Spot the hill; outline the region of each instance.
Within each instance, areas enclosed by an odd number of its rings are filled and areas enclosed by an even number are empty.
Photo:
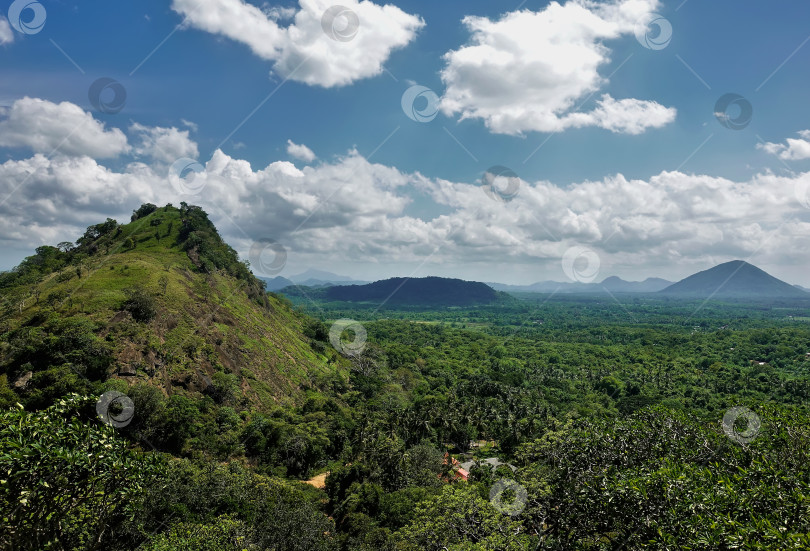
[[[43,246],[12,271],[0,274],[0,291],[3,301],[0,323],[3,345],[0,351],[0,387],[15,388],[24,403],[43,407],[67,388],[88,393],[109,378],[129,386],[140,382],[157,388],[165,395],[209,396],[222,403],[239,402],[266,409],[277,403],[296,403],[303,398],[302,388],[311,385],[313,379],[335,370],[327,364],[327,355],[334,352],[322,346],[316,351],[304,333],[310,321],[293,312],[279,297],[265,293],[264,283],[254,277],[232,248],[225,244],[203,210],[182,203],[181,207],[145,205],[133,213],[131,223],[122,225],[111,219],[90,227],[75,243],[64,242],[55,247]]]
[[[402,306],[467,306],[491,304],[509,299],[483,283],[438,277],[408,278],[397,277],[362,285],[333,286],[321,289],[309,296],[313,298],[330,301],[383,303]]]
[[[810,298],[810,294],[770,275],[764,271],[746,262],[739,260],[735,260],[692,275],[664,289],[661,294],[697,297],[736,298]]]

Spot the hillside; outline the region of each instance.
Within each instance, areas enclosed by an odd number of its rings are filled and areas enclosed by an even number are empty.
[[[772,276],[759,268],[741,260],[735,260],[692,275],[664,289],[661,294],[695,297],[734,298],[810,298],[810,294]]]
[[[323,297],[329,301],[364,302],[384,303],[393,305],[430,306],[468,306],[495,303],[502,299],[500,294],[485,284],[441,277],[425,277],[423,278],[392,278],[363,285],[333,286],[323,290]]]
[[[254,277],[229,246],[225,244],[202,209],[182,203],[180,208],[145,205],[133,213],[130,224],[119,225],[113,219],[90,227],[76,243],[62,242],[57,247],[43,246],[12,271],[0,274],[0,290],[4,304],[0,326],[4,338],[0,354],[0,386],[10,385],[27,402],[42,406],[68,388],[86,392],[109,377],[130,386],[140,382],[159,388],[163,394],[209,395],[219,402],[236,401],[266,409],[277,403],[296,403],[303,397],[302,387],[311,385],[313,379],[333,371],[327,362],[325,346],[316,351],[303,333],[307,321],[291,311],[279,298],[265,294],[263,283]]]

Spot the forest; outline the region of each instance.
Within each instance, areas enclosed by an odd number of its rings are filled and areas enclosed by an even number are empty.
[[[0,549],[243,550],[750,549],[810,549],[810,309],[799,301],[724,302],[635,297],[554,296],[525,294],[489,305],[445,307],[345,303],[269,293],[221,240],[204,212],[184,204],[179,207],[146,205],[133,213],[132,223],[91,226],[78,242],[43,248],[0,279],[4,300],[0,330]],[[267,333],[285,335],[277,341],[262,341],[252,325],[258,318]],[[195,314],[197,306],[211,311],[204,325]]]

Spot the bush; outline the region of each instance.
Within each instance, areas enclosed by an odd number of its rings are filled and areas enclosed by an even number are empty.
[[[156,211],[158,207],[155,205],[150,203],[146,203],[141,205],[137,210],[134,210],[130,220],[133,222],[150,214]]]
[[[147,323],[154,319],[157,313],[157,309],[156,302],[153,296],[140,287],[137,287],[125,290],[127,298],[124,303],[123,308],[130,313],[135,320],[139,322]]]

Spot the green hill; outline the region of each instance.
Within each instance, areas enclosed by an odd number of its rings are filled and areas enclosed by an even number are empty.
[[[760,269],[744,261],[737,260],[718,265],[712,268],[692,275],[662,290],[662,294],[698,297],[735,298],[810,298],[810,294],[774,277]]]
[[[303,399],[302,389],[335,370],[328,363],[326,346],[316,351],[304,333],[308,321],[293,312],[280,298],[265,293],[264,283],[254,277],[232,248],[225,244],[203,210],[182,203],[180,207],[144,205],[133,213],[131,223],[122,225],[111,219],[91,227],[75,242],[41,247],[12,271],[0,274],[0,290],[3,306],[0,319],[0,392],[13,387],[22,401],[36,407],[45,406],[68,389],[86,393],[109,378],[128,385],[143,383],[156,387],[165,395],[207,395],[220,402],[231,400],[264,409],[278,403],[297,403]]]
[[[515,300],[506,294],[496,291],[484,283],[437,277],[409,278],[396,277],[362,285],[348,285],[306,289],[286,288],[282,292],[292,297],[303,296],[312,300],[336,302],[371,303],[402,307],[438,307],[487,305]]]

